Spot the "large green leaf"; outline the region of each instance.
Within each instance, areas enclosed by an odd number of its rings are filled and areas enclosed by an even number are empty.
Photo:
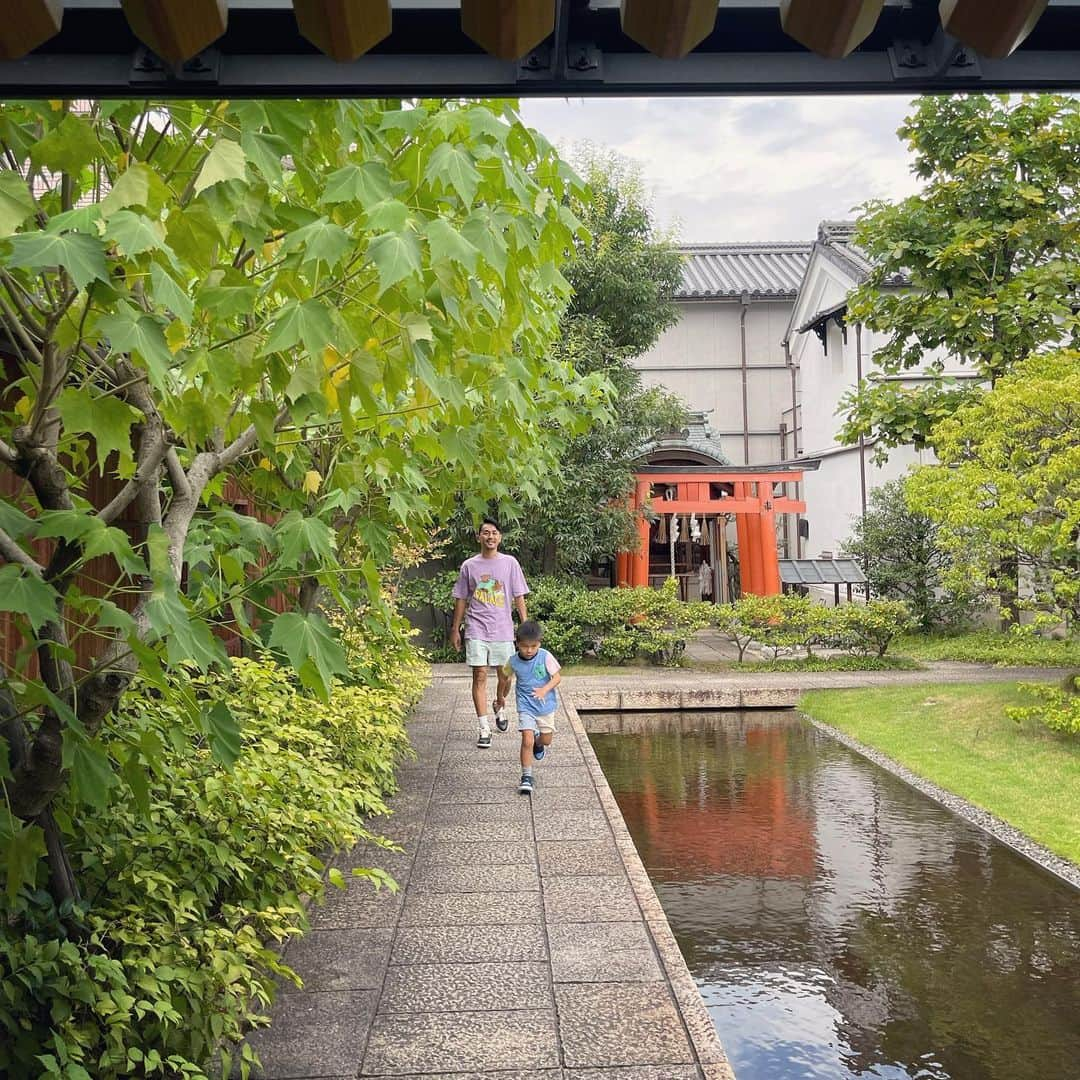
[[[18,539],[30,533],[35,526],[34,520],[17,507],[12,504],[4,497],[0,497],[0,528],[13,538]]]
[[[21,888],[34,883],[39,862],[46,854],[44,832],[39,826],[22,822],[6,812],[0,814],[0,858],[3,862],[6,894],[8,900],[14,903]]]
[[[75,792],[82,801],[98,809],[104,809],[108,802],[109,791],[118,784],[118,779],[107,754],[100,745],[80,737],[75,737],[70,752],[70,768]]]
[[[289,511],[277,524],[274,529],[278,539],[279,551],[277,563],[287,568],[300,568],[308,565],[310,555],[318,565],[328,565],[333,562],[336,543],[334,531],[318,518],[306,516],[297,511]]]
[[[154,210],[161,206],[168,197],[168,190],[158,173],[149,166],[141,162],[133,165],[120,175],[100,205],[102,216],[107,218],[119,210],[133,206]]]
[[[353,241],[347,232],[340,226],[331,222],[324,216],[291,233],[283,243],[283,251],[302,250],[302,265],[319,259],[332,269],[336,266],[343,256],[353,245]]]
[[[425,175],[427,181],[448,187],[458,194],[467,209],[472,207],[480,179],[480,175],[469,152],[463,147],[450,142],[445,142],[438,145],[429,160]]]
[[[225,138],[219,138],[211,148],[194,183],[195,195],[220,182],[244,178],[246,169],[245,154],[240,144]]]
[[[239,722],[227,704],[220,701],[202,711],[202,724],[207,735],[213,757],[227,768],[231,768],[239,758],[242,748],[241,732]]]
[[[392,184],[389,169],[381,162],[366,162],[358,165],[350,163],[332,173],[327,177],[323,200],[327,204],[357,201],[364,209],[392,196]]]
[[[116,243],[118,250],[124,255],[129,257],[164,246],[165,231],[160,221],[143,214],[126,209],[115,212],[106,222],[105,235]]]
[[[57,618],[57,593],[39,577],[18,565],[7,564],[0,567],[0,610],[26,616],[36,631],[43,625]]]
[[[419,243],[415,235],[388,233],[376,237],[370,242],[367,253],[378,269],[380,282],[380,293],[385,292],[394,285],[406,278],[421,273],[421,252]]]
[[[266,354],[289,350],[301,342],[311,355],[319,355],[333,337],[333,326],[329,310],[320,301],[310,300],[303,303],[292,302],[284,307],[275,322],[262,352]]]
[[[282,158],[289,154],[289,143],[280,136],[261,132],[245,131],[241,134],[240,145],[247,156],[269,184],[280,184],[283,177]]]
[[[444,260],[455,261],[470,271],[474,270],[479,256],[479,250],[464,237],[456,226],[444,217],[436,217],[429,221],[425,230],[428,241],[432,263]]]
[[[178,284],[162,267],[155,263],[149,268],[154,301],[168,309],[187,325],[191,323],[194,309],[193,302],[188,292]]]
[[[133,457],[130,434],[132,426],[142,418],[142,413],[113,395],[95,396],[89,388],[68,387],[60,395],[55,403],[66,433],[91,433],[95,441],[99,468],[103,473],[109,454],[116,451],[123,460],[131,461]]]
[[[103,555],[110,555],[126,573],[133,576],[143,576],[146,572],[146,566],[142,559],[136,554],[126,533],[118,527],[108,526],[97,516],[86,514],[78,510],[47,510],[39,515],[36,532],[37,537],[48,539],[62,539],[82,546],[84,559],[88,560]]]
[[[348,670],[345,654],[332,629],[323,617],[317,614],[301,615],[292,611],[278,616],[273,622],[269,643],[272,648],[280,649],[285,655],[303,683],[325,700],[329,698],[334,675],[346,677]]]
[[[161,326],[154,318],[126,304],[118,305],[115,314],[104,316],[98,320],[97,328],[100,334],[108,339],[111,346],[116,351],[131,354],[144,362],[155,385],[161,390],[167,387],[169,369],[173,364],[173,357],[166,342]]]
[[[91,281],[98,280],[107,281],[108,271],[103,243],[95,237],[79,233],[56,235],[38,232],[13,236],[10,241],[11,251],[8,261],[10,265],[30,269],[49,269],[60,266],[65,268],[78,288],[85,288]]]
[[[69,112],[54,129],[32,147],[31,159],[35,167],[48,169],[52,173],[76,173],[96,158],[106,156],[97,137],[92,121],[87,117],[77,115]]]
[[[16,173],[9,170],[5,170],[0,173],[0,238],[12,234],[34,211],[35,203],[25,181]]]

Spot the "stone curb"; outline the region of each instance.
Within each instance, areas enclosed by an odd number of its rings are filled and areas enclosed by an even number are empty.
[[[615,844],[675,999],[698,1064],[706,1080],[736,1080],[704,1002],[687,966],[647,873],[634,845],[617,803],[589,741],[586,731],[572,699],[578,692],[569,690],[564,683],[561,689],[563,708],[568,717],[614,838]]]

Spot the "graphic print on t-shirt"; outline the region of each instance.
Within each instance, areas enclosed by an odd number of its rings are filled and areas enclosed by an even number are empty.
[[[502,582],[498,581],[489,573],[480,574],[479,580],[475,588],[473,597],[477,602],[496,607],[506,607],[505,594]]]

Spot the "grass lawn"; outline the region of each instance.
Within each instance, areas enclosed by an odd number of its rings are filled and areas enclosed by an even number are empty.
[[[817,691],[806,694],[799,705],[806,713],[883,752],[912,771],[1000,817],[1055,852],[1080,865],[1080,739],[1068,740],[1031,721],[1020,726],[1004,715],[1004,706],[1031,703],[1015,682],[990,685],[911,686],[865,690]]]

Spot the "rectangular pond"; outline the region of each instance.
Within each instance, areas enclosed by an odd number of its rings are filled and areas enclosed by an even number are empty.
[[[1076,1080],[1080,1075],[1080,896],[1075,889],[817,729],[793,711],[738,713],[590,715],[584,720],[600,763],[739,1080],[841,1080],[848,1077],[917,1080]]]

